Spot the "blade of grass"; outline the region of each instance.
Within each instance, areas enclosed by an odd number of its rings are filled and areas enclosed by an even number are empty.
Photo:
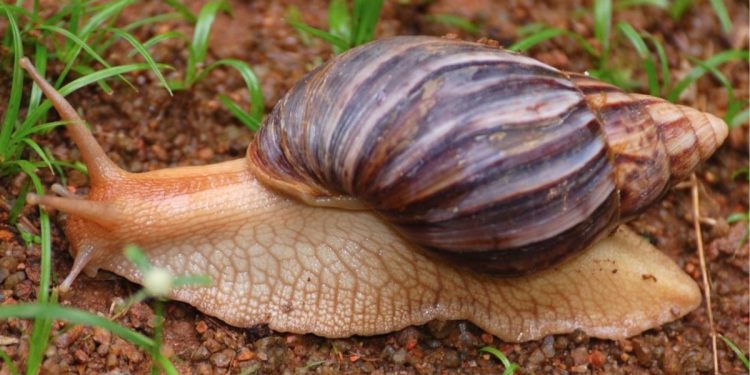
[[[29,146],[34,152],[38,154],[43,161],[52,173],[54,176],[54,170],[52,167],[52,162],[48,159],[46,154],[36,142],[29,138],[22,138],[21,141]]]
[[[658,96],[661,96],[666,88],[670,87],[671,75],[669,65],[669,61],[667,57],[666,52],[663,46],[659,40],[652,35],[648,33],[644,32],[642,36],[649,40],[654,48],[657,54],[660,64],[661,76],[662,80],[661,91]]]
[[[679,20],[684,14],[684,12],[688,10],[692,4],[693,0],[674,0],[669,8],[669,12],[671,17],[675,20]]]
[[[136,0],[121,0],[108,3],[90,18],[87,23],[83,26],[78,34],[85,40],[104,22],[111,17],[121,12],[123,8],[136,2]]]
[[[524,52],[528,50],[534,46],[545,41],[566,33],[566,31],[562,29],[556,28],[544,28],[546,29],[539,30],[528,36],[516,42],[508,47],[509,50],[519,52]]]
[[[264,110],[264,100],[261,86],[257,77],[248,64],[242,61],[233,59],[223,59],[218,61],[217,61],[208,66],[203,74],[207,74],[214,69],[220,66],[227,66],[233,68],[240,73],[247,87],[251,104],[250,115],[258,124],[262,121]]]
[[[10,10],[3,6],[2,8],[8,21],[7,27],[10,31],[12,43],[13,55],[13,62],[11,86],[11,90],[2,124],[0,131],[0,161],[7,160],[8,155],[5,154],[9,148],[10,136],[14,127],[19,114],[23,82],[23,75],[18,62],[23,54],[23,48],[19,29],[14,16]]]
[[[348,6],[346,0],[330,0],[328,11],[328,15],[329,33],[348,42],[347,47],[343,49],[333,44],[334,53],[339,54],[352,47],[352,22]]]
[[[147,50],[159,43],[165,40],[170,39],[180,39],[184,41],[188,41],[185,35],[177,31],[168,32],[156,35],[143,43],[143,47]],[[129,57],[135,54],[136,51],[130,51],[128,54]]]
[[[62,87],[58,91],[64,96],[68,95],[73,92],[83,87],[114,76],[134,71],[151,69],[149,65],[144,63],[128,64],[102,69],[78,78]],[[24,121],[24,127],[30,124],[35,124],[40,117],[45,114],[51,107],[49,100],[44,100],[34,111],[29,113]],[[170,68],[169,66],[161,64],[156,65],[161,68]]]
[[[46,73],[47,59],[48,59],[47,52],[46,48],[40,44],[37,43],[35,46],[35,50],[34,63],[37,68],[37,70],[43,77]],[[39,104],[41,100],[42,93],[37,85],[33,85],[31,91],[27,111],[33,111]]]
[[[33,303],[35,304],[26,304],[6,305],[0,306],[0,319],[19,318],[42,318],[60,320],[75,324],[100,327],[115,334],[125,340],[141,348],[147,349],[153,347],[155,344],[151,338],[97,315],[73,308],[66,307],[54,304]]]
[[[601,57],[600,61],[602,64],[606,64],[609,54],[612,17],[612,0],[595,0],[594,5],[594,31],[596,40],[598,41],[601,49],[600,53]]]
[[[46,304],[49,298],[49,294],[51,267],[51,235],[49,217],[44,209],[39,208],[40,216],[40,220],[41,256],[39,292],[37,298],[37,303]],[[50,318],[44,317],[36,317],[30,339],[31,343],[29,353],[27,360],[27,374],[36,374],[41,366],[44,352],[48,344],[50,334],[52,327],[52,322]],[[31,163],[25,160],[15,161],[19,166],[30,179],[38,195],[44,195],[44,188],[39,178],[36,174],[37,167]]]
[[[164,0],[165,4],[166,3],[174,9],[186,20],[192,24],[195,24],[197,20],[196,16],[190,11],[188,7],[178,0]]]
[[[437,14],[435,15],[430,15],[426,16],[426,19],[432,22],[438,23],[449,26],[455,27],[461,30],[474,35],[478,35],[481,31],[479,27],[470,21],[465,18],[459,16],[448,14]]]
[[[538,24],[534,24],[534,26],[519,32],[519,35],[526,35],[526,37],[518,41],[509,47],[507,49],[518,52],[524,52],[544,41],[563,35],[572,39],[576,42],[590,55],[598,58],[598,53],[591,44],[578,34],[563,29],[552,27],[548,27]]]
[[[127,32],[120,30],[116,28],[111,28],[107,29],[114,34],[126,40],[144,59],[151,69],[151,70],[157,77],[161,83],[167,90],[171,97],[173,94],[166,80],[158,68],[156,63],[143,45],[131,34]]]
[[[722,0],[710,0],[710,3],[714,11],[722,26],[722,30],[726,33],[731,32],[733,26],[732,21],[724,4]]]
[[[479,349],[480,352],[484,352],[488,353],[492,355],[500,361],[503,365],[505,369],[503,372],[503,375],[514,375],[515,371],[519,369],[520,365],[511,362],[505,355],[503,352],[494,347],[490,346],[486,346]]]
[[[617,28],[633,46],[644,64],[644,69],[647,75],[649,93],[654,96],[658,96],[661,90],[659,83],[655,64],[652,56],[645,42],[640,35],[631,25],[624,22],[617,23]]]
[[[345,50],[349,44],[348,42],[342,39],[322,30],[315,28],[303,23],[291,20],[287,20],[287,22],[296,29],[303,32],[307,33],[321,39],[329,43],[336,48],[340,48]]]
[[[616,2],[615,6],[615,10],[618,11],[633,7],[648,5],[657,7],[663,9],[667,9],[669,6],[669,2],[666,0],[621,0]]]
[[[704,61],[699,65],[690,70],[686,76],[674,85],[667,98],[673,102],[677,101],[684,90],[707,72],[707,67],[717,67],[731,60],[750,60],[750,52],[747,50],[728,50],[719,53]]]
[[[372,40],[382,7],[383,3],[383,0],[354,0],[352,25],[353,31],[353,37],[351,47],[357,46],[368,42]]]
[[[226,95],[220,95],[219,98],[220,102],[241,122],[251,131],[255,132],[259,129],[261,124],[254,119],[249,113],[245,112],[242,108]]]
[[[726,344],[735,354],[740,361],[741,361],[747,370],[750,370],[750,362],[745,354],[739,348],[739,347],[726,337],[722,335],[720,337]]]
[[[294,22],[299,24],[303,24],[302,20],[302,16],[299,8],[293,5],[287,7],[286,15],[286,19],[287,23]],[[303,44],[305,45],[309,45],[311,41],[311,35],[304,31],[297,29],[297,31]]]
[[[733,116],[728,124],[731,130],[742,125],[743,124],[747,123],[750,118],[750,108],[745,108],[745,109],[739,112]]]
[[[221,10],[228,10],[228,4],[223,0],[211,0],[202,7],[198,16],[189,53],[187,70],[186,75],[186,82],[188,87],[196,82],[197,70],[198,65],[203,64],[207,54],[210,31],[212,25],[215,19],[217,13]]]
[[[11,375],[18,375],[19,373],[17,368],[10,357],[8,355],[4,350],[0,350],[0,356],[7,367]]]

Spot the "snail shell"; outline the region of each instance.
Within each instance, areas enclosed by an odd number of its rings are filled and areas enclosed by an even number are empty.
[[[352,50],[313,70],[279,102],[248,149],[251,169],[264,183],[312,204],[373,209],[410,241],[477,270],[506,275],[524,274],[553,265],[612,232],[619,223],[637,214],[661,196],[673,182],[689,175],[698,162],[709,157],[726,136],[726,125],[714,116],[648,96],[627,94],[613,86],[581,75],[562,72],[531,58],[480,44],[429,37],[397,37],[377,41]]]

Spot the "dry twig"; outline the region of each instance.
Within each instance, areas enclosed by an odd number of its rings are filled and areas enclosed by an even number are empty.
[[[693,215],[693,220],[699,256],[704,289],[704,294],[707,306],[707,312],[709,321],[712,344],[714,374],[719,375],[717,348],[717,337],[713,318],[710,286],[703,244],[700,215],[698,181],[694,172],[690,179],[692,195]]]

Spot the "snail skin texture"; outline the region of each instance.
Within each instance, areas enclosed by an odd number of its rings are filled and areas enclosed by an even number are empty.
[[[614,87],[585,76],[562,72],[535,60],[481,44],[427,37],[397,37],[376,41],[344,53],[307,75],[278,103],[248,149],[247,158],[207,166],[174,168],[135,174],[120,170],[104,153],[73,108],[24,60],[23,65],[58,110],[88,167],[91,186],[87,199],[70,196],[28,196],[28,201],[68,213],[66,232],[76,261],[61,288],[68,288],[81,271],[107,270],[139,283],[142,276],[121,252],[131,242],[141,246],[153,263],[176,275],[203,274],[213,278],[212,287],[174,289],[168,296],[239,327],[268,324],[270,329],[332,337],[379,334],[438,319],[466,319],[506,341],[526,341],[579,328],[596,337],[620,339],[684,316],[701,302],[697,284],[663,254],[620,224],[660,197],[674,181],[687,177],[700,161],[707,159],[726,137],[727,126],[717,117],[651,97],[626,94]]]

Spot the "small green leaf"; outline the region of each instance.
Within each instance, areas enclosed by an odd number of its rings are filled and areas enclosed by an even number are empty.
[[[467,19],[463,17],[455,15],[447,14],[426,15],[426,19],[432,22],[454,27],[474,35],[478,35],[481,31],[479,27]]]

